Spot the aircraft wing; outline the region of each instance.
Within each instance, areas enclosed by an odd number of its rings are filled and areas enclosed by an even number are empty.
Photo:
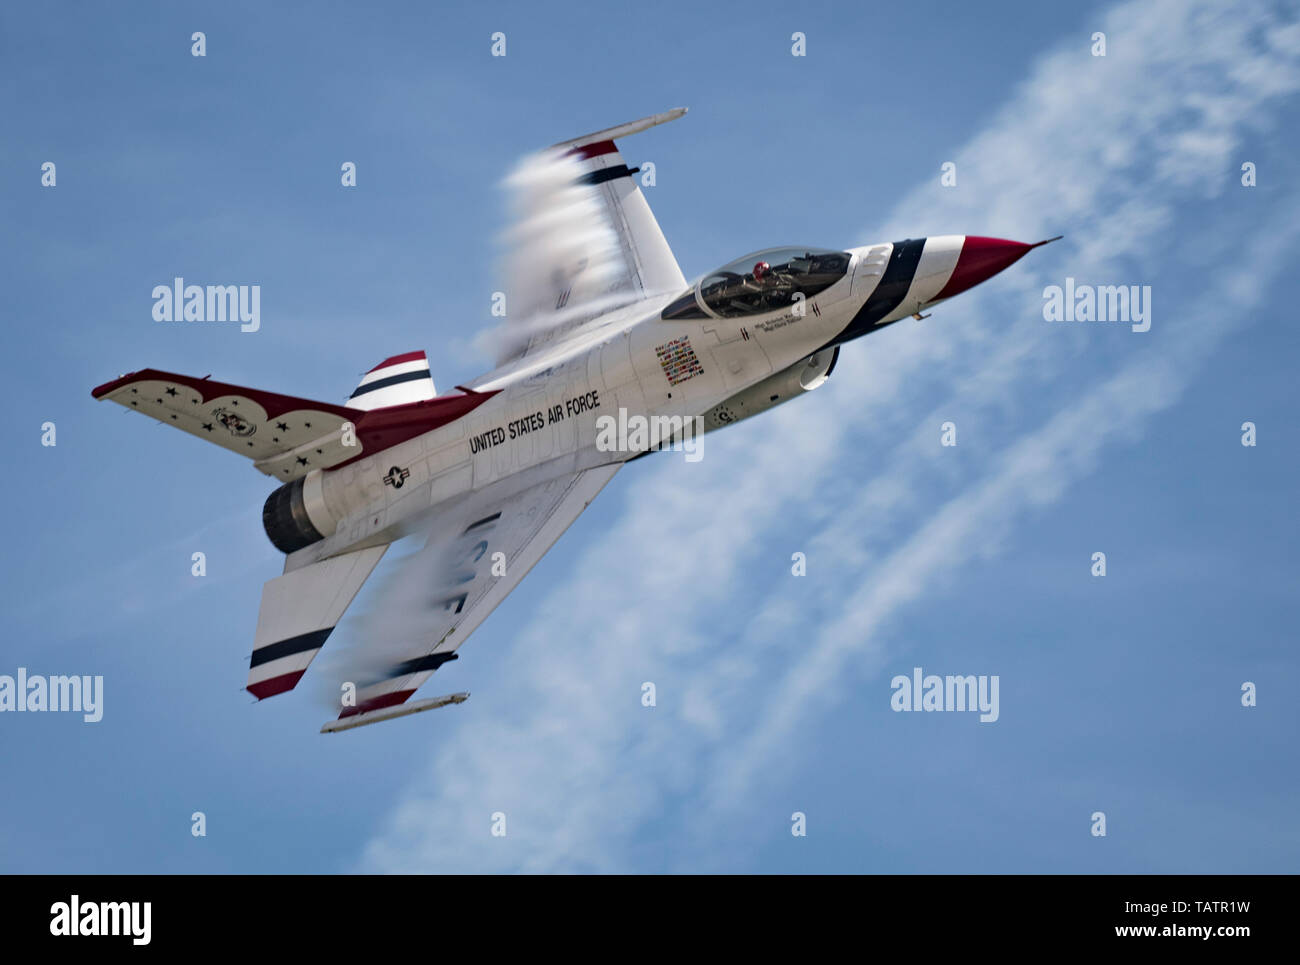
[[[639,169],[628,167],[614,140],[681,117],[687,109],[680,108],[565,141],[523,161],[507,183],[514,193],[514,226],[507,236],[508,323],[498,359],[499,364],[527,355],[559,340],[603,312],[656,294],[682,292],[687,284],[635,177]]]
[[[376,604],[358,622],[360,640],[353,654],[338,667],[340,694],[349,682],[355,685],[355,705],[344,706],[339,719],[366,716],[403,703],[443,664],[458,658],[458,648],[516,586],[612,478],[621,464],[610,464],[505,490],[492,487],[467,495],[439,517],[424,549],[403,559],[380,592]]]
[[[253,460],[254,468],[285,483],[304,475],[314,469],[334,467],[399,443],[460,417],[490,397],[490,393],[467,393],[370,411],[326,403],[154,369],[143,369],[92,389],[93,398],[111,401]]]

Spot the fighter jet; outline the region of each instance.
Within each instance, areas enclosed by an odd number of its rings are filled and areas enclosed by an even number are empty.
[[[341,690],[339,717],[321,729],[333,732],[463,701],[464,693],[411,702],[416,691],[447,662],[629,460],[690,442],[692,434],[734,424],[813,391],[832,374],[842,345],[928,310],[1006,269],[1038,245],[981,236],[943,235],[846,248],[774,247],[747,254],[688,284],[616,141],[683,116],[684,107],[559,143],[524,163],[511,181],[518,203],[508,262],[510,285],[495,369],[440,396],[423,350],[393,355],[369,370],[343,405],[321,402],[148,368],[95,387],[93,398],[107,399],[251,459],[255,468],[281,483],[264,502],[263,521],[268,540],[285,556],[283,572],[264,585],[246,687],[258,701],[294,689],[392,543],[409,536],[424,537],[424,549],[398,561],[398,582],[406,574],[405,612],[382,641],[360,641],[373,652]]]

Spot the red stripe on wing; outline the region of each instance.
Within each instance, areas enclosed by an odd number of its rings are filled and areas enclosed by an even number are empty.
[[[346,708],[339,714],[339,720],[362,713],[381,709],[403,703],[416,691],[413,690],[404,690],[387,693],[364,701],[355,707]]]
[[[589,159],[617,152],[617,149],[613,141],[602,141],[581,146],[573,149],[572,153],[577,153],[582,159]]]
[[[294,688],[305,672],[305,669],[272,678],[249,685],[245,688],[259,700],[285,692]]]

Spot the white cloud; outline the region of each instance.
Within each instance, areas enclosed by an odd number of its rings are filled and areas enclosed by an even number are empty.
[[[698,827],[717,827],[772,766],[802,717],[833,701],[847,668],[861,674],[883,659],[876,631],[954,567],[989,548],[1026,510],[1051,501],[1094,466],[1106,444],[1136,437],[1151,414],[1169,405],[1234,321],[1187,306],[1258,297],[1294,236],[1295,211],[1279,212],[1251,252],[1233,254],[1233,269],[1207,277],[1202,291],[1158,292],[1156,323],[1145,338],[1117,328],[1051,326],[1036,316],[1045,267],[1106,283],[1160,277],[1168,262],[1213,246],[1231,212],[1173,239],[1163,236],[1189,198],[1208,198],[1235,185],[1235,158],[1246,131],[1270,119],[1271,100],[1300,88],[1298,32],[1258,9],[1202,2],[1129,4],[1106,15],[1110,56],[1092,59],[1077,39],[1046,56],[988,128],[957,155],[960,189],[920,186],[868,240],[960,231],[1035,239],[1066,231],[1064,254],[1026,259],[998,281],[939,310],[932,321],[849,345],[830,384],[809,398],[709,440],[709,458],[693,466],[663,455],[624,472],[602,499],[626,498],[623,517],[587,549],[573,578],[555,588],[513,647],[491,692],[477,692],[474,722],[449,733],[365,854],[370,870],[628,870],[650,861],[699,867],[678,834],[676,857],[638,853],[636,831],[660,817],[666,802],[681,797],[708,809]],[[816,530],[800,538],[811,557],[804,612],[775,602],[747,616],[734,603],[784,578],[789,553],[770,545],[785,513],[807,505],[811,491],[828,507]],[[982,431],[982,439],[944,451],[937,444],[939,422],[955,411],[963,432]],[[649,666],[660,684],[660,707],[641,709],[638,689]],[[511,817],[506,840],[488,836],[488,815],[498,809]],[[918,494],[949,492],[931,506]]]

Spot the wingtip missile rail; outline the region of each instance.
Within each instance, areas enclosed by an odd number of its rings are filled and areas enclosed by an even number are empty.
[[[470,695],[466,691],[361,713],[328,722],[321,727],[320,733],[334,733],[442,707],[451,704],[463,703]]]

